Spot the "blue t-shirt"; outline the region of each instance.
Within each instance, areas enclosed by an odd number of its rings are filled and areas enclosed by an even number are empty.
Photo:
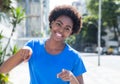
[[[82,60],[80,57],[79,53],[68,45],[67,43],[65,47],[59,54],[53,55],[48,53],[45,48],[45,42],[47,41],[43,40],[44,41],[36,40],[31,40],[26,43],[26,46],[32,47],[31,48],[33,52],[33,53],[29,61],[28,60],[29,64],[30,80],[30,84],[69,84],[68,80],[67,82],[62,80],[63,79],[57,78],[57,74],[61,72],[63,68],[64,69],[69,70],[76,76],[79,76],[83,74],[83,73],[87,71],[86,70]]]

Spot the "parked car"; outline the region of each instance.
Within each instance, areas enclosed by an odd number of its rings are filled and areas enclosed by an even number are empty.
[[[91,47],[85,47],[84,50],[84,52],[89,53],[93,53],[94,51],[95,50]]]
[[[110,54],[115,55],[119,55],[120,54],[119,47],[114,46],[110,46],[107,51],[107,54],[110,55]]]

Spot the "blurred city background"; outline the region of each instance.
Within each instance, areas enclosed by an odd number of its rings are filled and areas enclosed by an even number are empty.
[[[102,59],[106,59],[104,61],[105,63],[106,60],[110,62],[113,61],[113,63],[109,65],[108,62],[105,66],[106,67],[108,63],[109,69],[110,67],[114,67],[115,71],[109,73],[113,73],[117,72],[120,66],[117,64],[120,54],[120,0],[0,0],[0,64],[2,64],[7,57],[14,53],[25,44],[25,42],[31,39],[41,39],[49,37],[50,34],[49,25],[48,19],[49,13],[54,7],[58,5],[67,4],[75,6],[78,10],[81,13],[82,17],[83,24],[81,32],[77,35],[72,36],[66,40],[71,46],[82,53],[83,57],[88,68],[90,68],[91,64],[89,67],[89,62],[93,63],[92,65],[98,62],[100,63],[100,57],[101,56]],[[108,84],[107,82],[105,83],[95,83],[98,84]],[[114,84],[118,84],[119,80],[118,82],[114,82]],[[91,62],[90,60],[93,60],[94,58],[95,60]],[[108,68],[106,68],[106,74],[108,69]],[[100,56],[97,59],[97,57],[99,54]],[[96,70],[96,66],[91,66],[94,67]],[[21,69],[20,67],[16,70]],[[88,80],[89,77],[85,78]],[[119,74],[117,74],[117,78]],[[102,61],[101,64],[103,63],[104,64]],[[17,72],[20,73],[20,71]],[[99,76],[101,72],[100,71]],[[91,84],[93,84],[92,81]],[[111,84],[113,84],[112,81]],[[24,73],[24,68],[23,71]],[[92,73],[94,72],[93,70]],[[14,71],[13,74],[15,73]],[[23,83],[26,84],[28,83]]]
[[[17,24],[14,34],[12,38],[13,42],[11,40],[11,44],[16,41],[19,46],[23,46],[24,42],[31,39],[32,38],[46,38],[48,35],[49,37],[49,24],[48,19],[49,13],[52,8],[57,5],[66,4],[72,5],[76,7],[80,12],[82,14],[83,22],[83,27],[81,31],[78,35],[72,36],[69,43],[76,49],[79,51],[84,52],[88,52],[92,53],[94,52],[96,53],[98,49],[98,12],[99,14],[98,10],[99,0],[70,0],[66,1],[62,0],[56,2],[55,0],[0,0],[0,30],[5,37],[5,38],[9,38],[12,30],[12,26],[10,22],[12,16],[10,11],[12,7],[17,8],[17,7],[21,7],[24,9],[25,15],[25,19],[20,22],[22,23]],[[120,1],[118,0],[103,0],[102,3],[102,11],[101,16],[102,14],[101,25],[101,39],[100,37],[101,44],[102,54],[120,54]]]

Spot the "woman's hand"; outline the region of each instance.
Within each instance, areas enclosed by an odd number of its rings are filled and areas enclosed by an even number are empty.
[[[62,80],[64,80],[64,81],[69,81],[70,82],[70,84],[83,84],[83,81],[80,80],[80,81],[78,80],[79,78],[75,77],[74,74],[70,71],[69,70],[62,69],[62,71],[60,73],[57,74],[57,78],[61,78]],[[81,77],[81,76],[80,77]],[[80,79],[81,79],[81,78]]]
[[[71,81],[73,77],[73,76],[72,72],[68,70],[62,69],[62,72],[61,72],[57,74],[57,78],[60,78],[65,81]]]
[[[30,59],[30,58],[32,54],[32,49],[30,47],[26,46],[24,46],[20,51],[19,53],[23,59],[25,63],[26,62]]]

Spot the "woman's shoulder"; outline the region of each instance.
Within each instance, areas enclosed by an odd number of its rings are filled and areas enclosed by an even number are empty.
[[[67,43],[67,50],[68,54],[69,54],[74,57],[80,57],[80,52],[75,49],[69,45]]]
[[[44,45],[45,41],[47,40],[45,39],[39,38],[41,39],[32,39],[28,41],[27,41],[25,45],[28,46],[34,47],[35,46]]]
[[[45,39],[42,38],[38,39],[32,39],[27,42],[27,43],[31,43],[36,44],[37,43],[42,44],[47,40]]]

